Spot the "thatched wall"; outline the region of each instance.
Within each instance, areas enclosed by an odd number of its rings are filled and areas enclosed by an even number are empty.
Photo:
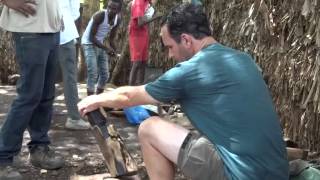
[[[319,80],[319,69],[320,61],[319,57],[320,35],[320,12],[318,11],[320,4],[317,0],[292,0],[290,1],[280,0],[203,0],[205,9],[208,14],[214,32],[214,36],[217,40],[226,45],[249,52],[261,67],[268,78],[268,83],[278,111],[281,118],[281,123],[284,129],[285,135],[298,142],[302,147],[320,151],[320,131],[319,115],[320,109],[319,102],[320,89]],[[123,17],[124,20],[117,39],[118,44],[118,48],[122,53],[122,57],[117,62],[113,61],[115,68],[112,81],[121,84],[125,82],[128,75],[129,65],[129,57],[127,37],[127,28],[129,16],[128,11],[124,8]],[[150,60],[149,64],[152,66],[168,68],[173,66],[174,62],[168,59],[162,50],[158,35],[159,33],[159,22],[155,22],[150,25],[151,40],[150,49]],[[162,0],[157,3],[156,9],[161,13],[165,13],[179,1]],[[4,58],[0,56],[2,62]]]
[[[289,1],[281,0],[272,1],[262,0],[228,0],[224,1],[216,0],[205,0],[204,3],[214,30],[214,35],[222,43],[250,52],[255,58],[257,62],[262,68],[265,75],[269,76],[269,86],[272,92],[277,109],[280,115],[282,124],[285,131],[285,135],[298,142],[302,147],[320,151],[320,129],[319,114],[320,110],[319,101],[320,86],[319,81],[319,69],[320,61],[319,57],[320,35],[320,12],[318,11],[320,4],[318,0],[293,0]]]
[[[320,149],[320,139],[319,135],[320,127],[319,116],[320,108],[319,93],[320,95],[319,73],[320,57],[319,57],[320,35],[320,15],[318,11],[320,4],[317,0],[293,0],[289,1],[281,0],[202,0],[203,4],[211,22],[213,31],[213,36],[220,42],[224,44],[250,53],[261,67],[267,79],[276,107],[281,119],[281,123],[284,130],[284,135],[289,137],[300,144],[301,147],[319,151]],[[159,39],[159,22],[155,22],[150,25],[151,42],[150,47],[150,58],[149,65],[159,67],[166,69],[172,67],[175,62],[167,58],[166,54],[162,51]],[[166,12],[173,6],[181,1],[171,1],[165,0],[158,2],[156,9],[162,13]],[[120,36],[120,41],[125,44],[127,40],[126,36]],[[122,27],[122,33],[126,33],[126,27]],[[122,47],[127,49],[127,44]],[[126,58],[128,58],[128,52],[126,52]],[[123,15],[128,18],[127,14]],[[123,24],[127,26],[127,22]]]
[[[13,74],[17,73],[17,67],[15,61],[13,60],[14,58],[14,50],[13,45],[11,39],[11,34],[7,32],[5,32],[0,29],[0,84],[7,84],[8,82],[8,76]],[[0,15],[3,8],[0,4]]]
[[[220,42],[226,45],[249,52],[261,67],[267,79],[276,107],[281,119],[281,123],[284,130],[284,135],[289,137],[300,144],[301,147],[319,151],[320,149],[320,124],[319,120],[320,104],[319,97],[320,93],[319,74],[320,57],[319,57],[320,35],[320,12],[318,11],[320,4],[317,0],[293,0],[289,1],[281,0],[274,1],[260,0],[202,0],[203,4],[211,22],[213,31],[213,36]],[[151,44],[150,64],[155,66],[167,68],[172,66],[174,62],[168,59],[162,50],[158,36],[159,32],[159,23],[153,23],[150,28],[151,35],[153,40]],[[169,1],[159,1],[156,9],[164,13],[174,6],[178,1],[173,2]]]

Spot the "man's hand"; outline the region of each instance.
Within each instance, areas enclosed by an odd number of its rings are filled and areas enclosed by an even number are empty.
[[[95,110],[99,108],[100,107],[99,104],[100,100],[101,102],[101,97],[98,95],[92,95],[90,96],[89,96],[85,98],[78,103],[78,109],[80,113],[80,115],[84,117],[87,113]]]
[[[112,48],[106,48],[105,50],[107,54],[111,56],[115,56],[116,54],[115,50]]]
[[[35,0],[4,0],[3,2],[7,7],[15,10],[23,14],[27,17],[30,15],[34,15],[36,12],[34,6],[36,4]]]

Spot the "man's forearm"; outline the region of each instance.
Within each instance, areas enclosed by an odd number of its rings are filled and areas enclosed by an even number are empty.
[[[27,17],[30,15],[34,15],[36,13],[35,8],[36,2],[33,0],[0,0],[1,2],[9,8],[13,9],[23,14]]]
[[[123,108],[125,107],[137,105],[135,101],[134,103],[134,87],[128,86],[123,86],[125,87],[121,87],[109,92],[98,95],[100,96],[102,101],[100,103],[99,101],[99,106],[115,108]]]
[[[146,19],[143,15],[142,17],[138,17],[138,26],[141,27],[145,25],[146,23]]]
[[[146,92],[144,84],[143,86],[126,86],[115,89],[115,90],[104,93],[97,95],[88,96],[78,103],[78,108],[81,115],[83,116],[87,113],[99,108],[100,107],[121,108],[138,105],[147,104],[155,104],[159,102],[153,98]]]
[[[90,38],[90,39],[94,46],[95,46],[102,49],[107,50],[107,47],[99,41],[94,37],[92,38]]]
[[[104,44],[99,41],[98,41],[96,37],[95,38],[93,34],[90,38],[90,40],[93,44],[93,45],[98,47],[99,48],[103,49],[108,52],[109,51],[108,47],[104,45]]]
[[[94,45],[100,48],[105,50],[107,53],[107,54],[112,55],[115,53],[113,48],[111,47],[109,43],[108,43],[105,45],[101,43],[97,40],[95,40],[97,39],[93,40]]]
[[[97,40],[94,40],[92,41],[94,45],[100,48],[105,50],[106,48],[104,45]]]
[[[81,28],[81,18],[80,17],[74,21],[76,28],[79,34],[80,34],[82,26]]]
[[[106,43],[106,47],[114,53],[116,53],[115,50],[115,46],[113,42],[111,41],[107,41]]]
[[[118,89],[111,91],[106,92],[98,95],[92,95],[85,98],[81,100],[78,104],[78,109],[81,115],[81,116],[85,116],[86,113],[93,111],[101,107],[117,108],[121,108],[129,106],[129,97],[123,92],[123,88],[118,88]]]
[[[110,47],[114,50],[115,50],[115,46],[116,48],[114,41],[113,40],[109,42]]]
[[[157,101],[153,99],[150,95],[146,93],[145,88],[145,86],[124,86],[103,94],[98,95],[100,96],[102,100],[99,104],[99,106],[115,108],[121,108],[138,105],[145,104],[154,104],[158,103]]]

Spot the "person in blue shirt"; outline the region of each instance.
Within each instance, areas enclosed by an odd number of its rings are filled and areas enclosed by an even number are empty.
[[[176,166],[188,177],[201,180],[210,179],[269,180],[288,180],[288,164],[286,151],[282,136],[278,117],[276,113],[267,87],[262,76],[252,58],[246,53],[230,48],[218,43],[211,35],[208,19],[200,6],[190,3],[183,3],[169,13],[161,27],[161,36],[163,44],[167,49],[170,58],[176,59],[179,63],[156,80],[143,86],[131,86],[121,87],[113,91],[83,99],[77,106],[82,116],[89,112],[102,106],[116,108],[120,108],[137,105],[176,101],[180,104],[185,114],[199,133],[193,133],[186,129],[156,116],[150,117],[140,125],[138,132],[144,160],[150,179],[173,179]]]

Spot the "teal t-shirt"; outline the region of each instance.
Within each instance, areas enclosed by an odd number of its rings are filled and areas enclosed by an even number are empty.
[[[247,54],[224,46],[217,43],[207,47],[199,52],[187,61],[178,64],[155,81],[146,85],[146,91],[154,98],[162,102],[169,102],[174,100],[181,104],[182,109],[195,127],[214,144],[218,152],[224,163],[225,169],[229,179],[250,180],[284,180],[288,179],[288,164],[286,151],[282,136],[278,117],[276,113],[266,85],[263,80],[262,76],[252,58]]]

